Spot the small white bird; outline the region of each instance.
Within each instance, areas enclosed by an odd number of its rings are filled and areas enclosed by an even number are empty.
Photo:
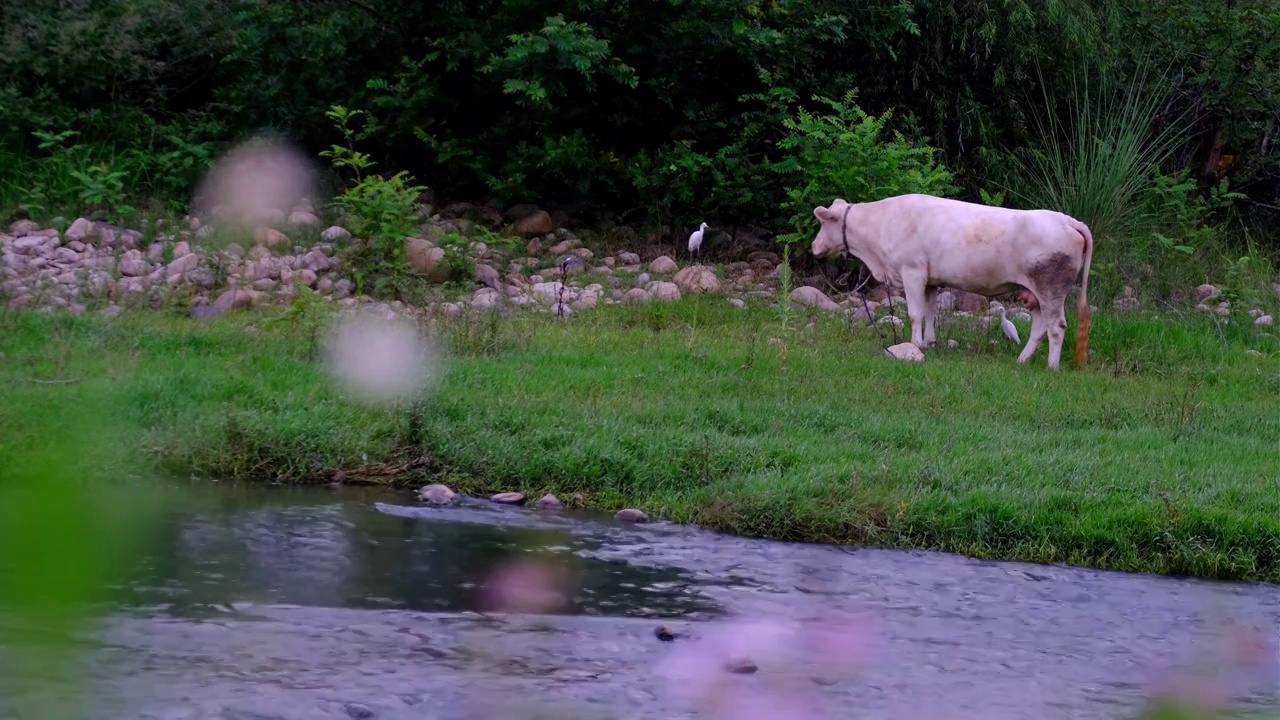
[[[999,310],[1001,318],[1001,327],[1005,335],[1011,340],[1016,343],[1020,343],[1019,335],[1016,327],[1011,321],[1006,318],[1006,311],[1004,307],[1000,305]]]
[[[705,229],[709,226],[703,221],[698,230],[694,231],[689,237],[688,246],[690,254],[693,255],[699,252],[703,239]]]

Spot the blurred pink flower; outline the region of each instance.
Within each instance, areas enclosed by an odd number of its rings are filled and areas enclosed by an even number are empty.
[[[486,579],[482,588],[482,604],[486,610],[522,613],[547,613],[563,608],[567,603],[567,574],[562,567],[546,562],[520,560],[499,565]]]
[[[833,669],[846,669],[866,659],[868,650],[866,622],[834,621],[785,622],[769,619],[733,619],[707,624],[695,638],[677,641],[671,652],[657,667],[658,674],[666,679],[674,694],[719,720],[750,720],[768,718],[805,720],[819,717],[811,703],[817,690],[806,677]],[[748,679],[727,669],[747,660],[759,670]]]

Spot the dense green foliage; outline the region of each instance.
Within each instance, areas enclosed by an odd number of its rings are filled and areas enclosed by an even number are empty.
[[[365,143],[380,172],[406,171],[444,197],[597,207],[686,224],[782,223],[789,217],[788,192],[809,182],[780,143],[790,135],[782,122],[803,107],[818,113],[856,89],[860,110],[876,118],[892,112],[884,138],[899,130],[913,144],[935,146],[965,196],[996,190],[1012,173],[1012,156],[1039,143],[1036,118],[1045,111],[1070,119],[1076,79],[1085,77],[1108,93],[1146,92],[1137,68],[1154,66],[1168,82],[1167,92],[1144,95],[1136,128],[1158,132],[1168,123],[1185,120],[1162,153],[1166,171],[1209,185],[1222,167],[1255,213],[1277,203],[1280,156],[1275,140],[1280,84],[1280,15],[1267,0],[858,0],[668,0],[646,4],[601,0],[486,0],[420,3],[403,0],[107,0],[80,2],[5,0],[0,40],[0,186],[5,199],[49,210],[71,204],[118,212],[134,209],[140,196],[184,202],[191,182],[220,145],[264,128],[284,133],[317,152],[336,139],[325,111],[336,105],[366,110],[379,124]],[[1074,143],[1080,129],[1066,126],[1060,136]]]

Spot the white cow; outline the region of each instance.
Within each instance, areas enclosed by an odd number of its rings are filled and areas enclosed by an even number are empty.
[[[1048,368],[1058,369],[1066,328],[1065,297],[1083,268],[1077,311],[1075,363],[1078,368],[1086,360],[1089,325],[1087,281],[1094,242],[1089,227],[1071,217],[1051,210],[1015,210],[919,194],[908,194],[865,203],[850,203],[838,198],[828,207],[817,206],[813,212],[822,225],[812,243],[812,253],[819,258],[845,252],[862,260],[877,281],[904,289],[911,326],[912,343],[922,349],[934,343],[937,288],[949,286],[989,297],[1018,290],[1030,301],[1033,321],[1029,340],[1017,361],[1027,363],[1047,333],[1049,340]]]

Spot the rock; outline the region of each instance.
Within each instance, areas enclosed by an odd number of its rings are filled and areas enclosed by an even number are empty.
[[[215,276],[212,270],[202,267],[198,267],[186,272],[186,277],[187,281],[203,289],[212,289],[216,282]]]
[[[888,325],[893,325],[896,327],[901,327],[903,323],[902,319],[898,317],[890,315],[882,317],[877,321],[877,325],[883,326]],[[987,321],[986,326],[990,324],[990,317],[984,317],[983,319]]]
[[[563,255],[569,253],[578,245],[576,240],[569,239],[561,241],[551,246],[548,251],[550,254],[557,255]]]
[[[346,278],[342,278],[335,282],[333,288],[334,294],[340,297],[348,296],[352,292],[354,285],[352,281]]]
[[[625,293],[622,298],[622,302],[629,305],[641,304],[650,300],[650,296],[643,288],[632,288]]]
[[[45,247],[47,240],[45,237],[36,235],[28,235],[17,239],[11,245],[12,249],[20,253],[31,254]]]
[[[304,267],[316,273],[320,273],[329,269],[334,262],[319,249],[313,249],[300,258]]]
[[[179,241],[174,247],[172,257],[176,259],[183,257],[192,253],[190,245],[187,241]]]
[[[289,242],[289,238],[283,233],[270,227],[262,226],[258,226],[254,231],[253,235],[255,244],[261,247],[272,248],[286,246]]]
[[[540,282],[533,285],[531,291],[534,298],[546,304],[553,304],[559,301],[565,286],[560,281],[554,281],[550,282]]]
[[[951,311],[955,309],[956,303],[955,295],[949,291],[943,291],[938,293],[936,300],[938,309],[945,311]]]
[[[349,239],[352,237],[350,232],[344,228],[336,225],[328,228],[321,232],[321,237],[326,240],[333,241]]]
[[[514,505],[523,503],[525,500],[525,494],[517,492],[503,492],[491,496],[490,499],[493,503]]]
[[[417,272],[433,282],[442,282],[448,279],[448,274],[442,263],[446,253],[442,248],[434,247],[429,241],[419,238],[405,238],[405,245],[406,261]]]
[[[828,311],[839,311],[840,307],[819,289],[809,286],[802,286],[794,289],[790,295],[790,300],[802,305],[813,307]]]
[[[657,300],[666,301],[675,301],[681,298],[679,286],[671,282],[658,281],[651,284],[648,290],[651,297]]]
[[[476,279],[483,284],[496,290],[501,287],[500,273],[494,268],[489,265],[480,263],[476,265],[475,271]]]
[[[547,509],[558,509],[563,507],[563,503],[553,494],[546,494],[536,502],[536,507]]]
[[[24,237],[38,229],[38,225],[29,219],[19,219],[9,225],[9,234],[17,238]]]
[[[529,203],[522,203],[510,207],[503,215],[503,219],[509,222],[514,222],[541,210],[537,205]]]
[[[552,306],[551,311],[554,316],[558,318],[565,318],[571,315],[573,311],[570,306],[563,303],[557,303]]]
[[[86,243],[91,243],[97,239],[98,235],[96,227],[94,223],[88,219],[81,217],[74,221],[64,234],[64,240],[69,241],[76,241]]]
[[[958,341],[954,339],[949,339],[947,342],[947,347],[953,349],[959,347]]]
[[[140,250],[127,250],[122,256],[119,266],[120,275],[127,277],[140,277],[146,275],[150,270]]]
[[[616,521],[634,523],[643,523],[648,521],[648,516],[643,512],[637,509],[624,509],[617,512],[614,517]]]
[[[1139,307],[1140,303],[1137,297],[1128,296],[1116,298],[1113,305],[1117,311],[1124,312],[1129,312]]]
[[[919,362],[924,360],[924,355],[918,347],[910,342],[903,342],[885,349],[887,353],[898,359]]]
[[[197,307],[191,309],[191,316],[196,319],[211,319],[223,317],[226,313],[223,309],[216,306],[211,306],[206,305]]]
[[[682,269],[676,273],[673,282],[682,290],[694,293],[710,292],[715,293],[721,291],[721,284],[713,269],[699,264]]]
[[[232,288],[226,290],[217,297],[213,303],[214,307],[227,311],[234,309],[243,309],[251,307],[256,301],[258,296],[254,291],[243,289]]]
[[[287,281],[282,273],[282,281],[295,286],[303,286],[310,287],[314,286],[317,280],[317,276],[315,272],[305,268],[290,273]]]
[[[353,720],[372,720],[375,716],[374,711],[365,705],[358,703],[352,703],[348,702],[343,704],[343,709],[346,715]]]
[[[461,308],[458,304],[452,303],[443,303],[440,307],[442,314],[446,317],[452,318],[457,316],[461,313]]]
[[[197,268],[199,264],[199,256],[192,254],[187,254],[178,257],[169,264],[166,269],[166,274],[171,276],[183,274]]]
[[[573,304],[574,309],[586,309],[594,307],[598,304],[598,295],[596,290],[587,289],[582,292]]]
[[[1254,323],[1258,326],[1269,326],[1273,324],[1273,319],[1271,315],[1261,315],[1255,319]]]
[[[1205,283],[1199,286],[1195,289],[1197,300],[1201,302],[1218,297],[1220,293],[1219,289],[1213,285]]]
[[[535,255],[541,250],[542,244],[539,238],[535,237],[530,240],[526,246],[526,250],[529,255]]]
[[[641,259],[638,254],[630,252],[623,252],[618,254],[618,261],[625,265],[640,265]]]
[[[637,276],[636,281],[639,285],[644,285],[648,284],[651,280],[649,273],[642,273]]]
[[[733,298],[729,298],[729,303],[740,309],[745,308],[745,301],[740,298],[735,297]]]
[[[556,264],[557,269],[561,270],[564,275],[568,275],[580,273],[585,270],[585,265],[580,257],[572,255],[565,255],[558,258]]]
[[[655,637],[661,641],[668,642],[672,641],[678,637],[676,633],[672,632],[665,624],[655,629]]]
[[[955,309],[967,312],[979,312],[987,310],[989,306],[989,302],[987,298],[981,295],[964,291],[957,290],[954,294],[955,296]]]
[[[457,494],[443,484],[430,484],[420,489],[418,494],[419,500],[439,505],[452,503],[456,498]]]
[[[542,235],[552,232],[554,225],[551,216],[545,211],[540,209],[521,218],[514,223],[512,229],[515,233],[523,236]]]
[[[667,256],[663,255],[658,257],[650,263],[648,267],[651,272],[662,274],[674,273],[678,270],[678,266],[674,260]]]
[[[472,298],[472,305],[477,308],[484,309],[489,309],[494,307],[499,303],[500,297],[499,292],[489,287],[487,287],[477,289]]]
[[[315,226],[319,224],[319,220],[312,212],[304,210],[298,210],[291,213],[287,219],[290,224],[301,226]]]

